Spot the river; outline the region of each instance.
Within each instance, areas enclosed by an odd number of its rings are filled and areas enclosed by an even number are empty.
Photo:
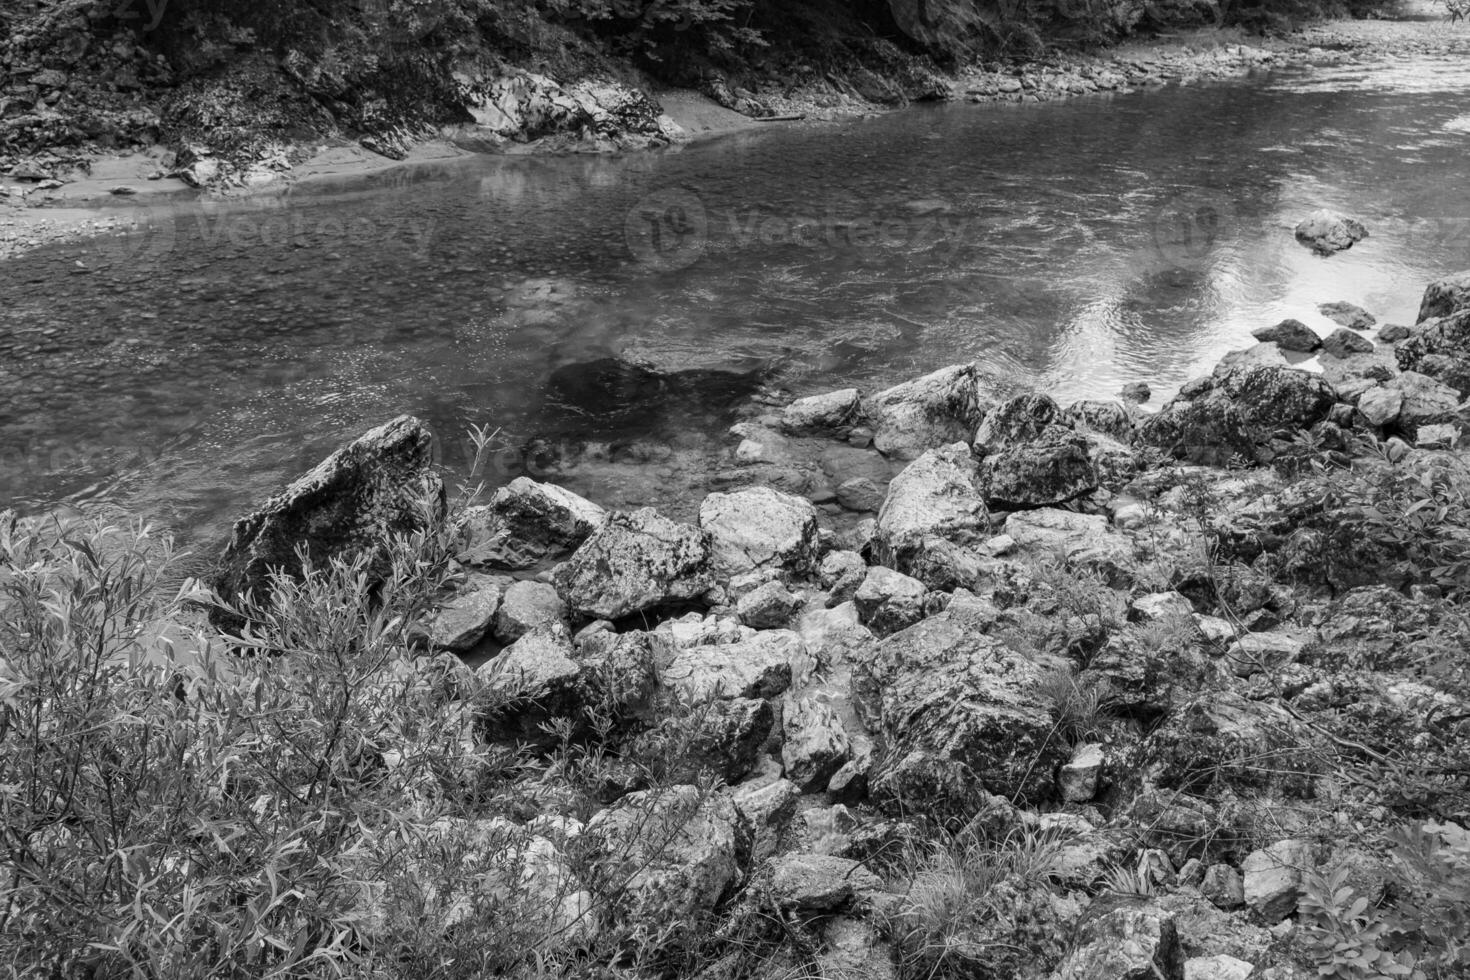
[[[444,464],[468,477],[471,424],[499,430],[474,479],[502,483],[521,472],[527,443],[534,459],[563,459],[554,477],[608,505],[671,504],[729,465],[727,427],[749,400],[895,382],[952,362],[977,360],[1001,390],[1032,385],[1064,399],[1113,396],[1126,381],[1151,383],[1156,403],[1259,328],[1291,315],[1325,331],[1318,303],[1347,299],[1389,322],[1412,323],[1424,282],[1470,265],[1470,183],[1462,178],[1470,137],[1470,65],[1421,57],[1347,68],[1296,69],[1244,79],[1045,104],[925,107],[844,123],[765,127],[662,152],[618,156],[482,157],[231,201],[136,206],[137,229],[124,236],[46,247],[0,264],[0,502],[31,511],[65,502],[115,505],[203,539],[362,429],[408,411],[440,432]],[[1326,205],[1364,220],[1372,237],[1330,260],[1311,255],[1290,234],[1299,216]]]

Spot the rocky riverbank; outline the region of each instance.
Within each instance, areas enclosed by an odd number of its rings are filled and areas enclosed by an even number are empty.
[[[813,393],[739,425],[731,449],[745,483],[705,497],[685,523],[648,509],[611,511],[556,486],[522,478],[467,506],[447,502],[425,426],[406,416],[363,436],[239,523],[210,583],[232,606],[213,620],[280,651],[282,620],[327,559],[350,562],[356,589],[376,581],[389,608],[413,561],[442,567],[442,583],[405,630],[416,653],[394,661],[453,736],[412,792],[422,825],[485,865],[468,895],[419,894],[421,943],[501,919],[507,894],[536,926],[534,950],[542,963],[617,962],[626,976],[1013,977],[1063,980],[1307,978],[1351,955],[1406,976],[1455,977],[1465,969],[1464,877],[1470,870],[1470,675],[1465,595],[1470,586],[1470,272],[1428,287],[1416,326],[1328,341],[1316,374],[1284,359],[1324,341],[1290,322],[1259,331],[1269,341],[1230,357],[1152,414],[1134,400],[1059,405],[1043,394],[998,395],[972,365],[957,365],[882,391]],[[802,453],[837,450],[872,462],[835,492],[868,517],[841,527],[785,483]],[[381,880],[363,942],[403,937],[390,879]],[[143,646],[166,634],[174,656],[208,643],[213,628],[187,614],[165,634],[139,624]],[[385,761],[411,754],[384,729],[369,751]],[[479,780],[499,788],[470,802],[443,789]]]
[[[863,67],[841,72],[757,73],[734,84],[714,77],[696,89],[670,89],[629,68],[588,54],[563,76],[496,58],[455,75],[452,112],[439,105],[384,131],[322,113],[319,103],[332,102],[298,71],[247,58],[206,85],[182,82],[173,66],[133,44],[56,48],[65,33],[49,23],[15,30],[5,51],[8,87],[0,105],[0,258],[48,241],[125,229],[129,219],[108,205],[121,197],[253,192],[315,175],[349,176],[445,156],[472,153],[610,152],[661,146],[751,126],[797,124],[892,109],[915,101],[1036,102],[1221,78],[1291,64],[1348,64],[1389,54],[1448,55],[1463,49],[1460,37],[1440,30],[1433,12],[1415,7],[1413,20],[1398,22],[1339,22],[1268,40],[1233,29],[1194,29],[1170,37],[1132,41],[1097,54],[1054,53],[1032,60],[969,62],[950,70],[894,53],[886,70]]]

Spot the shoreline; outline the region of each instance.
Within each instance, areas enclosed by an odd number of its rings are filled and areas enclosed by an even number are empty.
[[[1061,55],[990,70],[969,65],[948,78],[951,102],[1033,104],[1094,95],[1122,95],[1166,86],[1241,77],[1256,71],[1344,61],[1354,45],[1381,54],[1399,49],[1422,54],[1421,21],[1384,22],[1335,21],[1307,28],[1286,39],[1251,38],[1238,29],[1203,28],[1169,37],[1126,42],[1096,55]],[[322,185],[487,154],[460,146],[447,134],[414,143],[399,161],[349,142],[320,146],[304,161],[283,174],[251,186],[226,189],[197,189],[177,177],[158,177],[160,148],[145,154],[95,157],[88,177],[47,188],[0,176],[0,262],[44,245],[127,231],[138,201],[193,201],[212,196],[228,199],[276,193],[297,185]],[[686,144],[766,127],[854,119],[908,108],[880,106],[853,94],[844,98],[806,93],[768,100],[776,120],[745,116],[690,90],[665,90],[654,94]],[[509,143],[496,151],[508,155],[534,155],[603,150],[593,145],[570,144],[554,135],[523,144]],[[1459,38],[1438,39],[1448,51],[1460,46]],[[1343,46],[1336,54],[1321,47],[1336,42]]]

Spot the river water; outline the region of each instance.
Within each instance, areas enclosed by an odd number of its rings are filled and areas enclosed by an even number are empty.
[[[1317,303],[1347,299],[1391,322],[1411,323],[1426,280],[1470,266],[1469,65],[1420,58],[1025,106],[946,105],[842,123],[763,128],[664,152],[616,156],[477,158],[238,201],[138,207],[129,235],[41,249],[0,265],[0,504],[32,510],[65,502],[119,505],[203,539],[362,429],[407,411],[433,424],[450,471],[468,476],[471,424],[499,430],[474,479],[503,483],[535,459],[565,462],[552,476],[608,505],[668,504],[729,463],[725,429],[749,399],[896,382],[950,363],[977,360],[1001,389],[1034,385],[1064,398],[1111,397],[1126,381],[1149,381],[1157,402],[1261,327],[1291,315],[1326,331]],[[1342,255],[1321,259],[1295,243],[1290,228],[1303,213],[1327,205],[1363,219],[1373,236]]]

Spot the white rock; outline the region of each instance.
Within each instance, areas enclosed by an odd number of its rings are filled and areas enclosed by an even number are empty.
[[[730,493],[711,493],[700,506],[699,524],[711,537],[711,564],[718,575],[728,578],[760,568],[773,568],[797,572],[807,571],[814,564],[818,542],[817,512],[810,501],[766,487],[754,487]]]

